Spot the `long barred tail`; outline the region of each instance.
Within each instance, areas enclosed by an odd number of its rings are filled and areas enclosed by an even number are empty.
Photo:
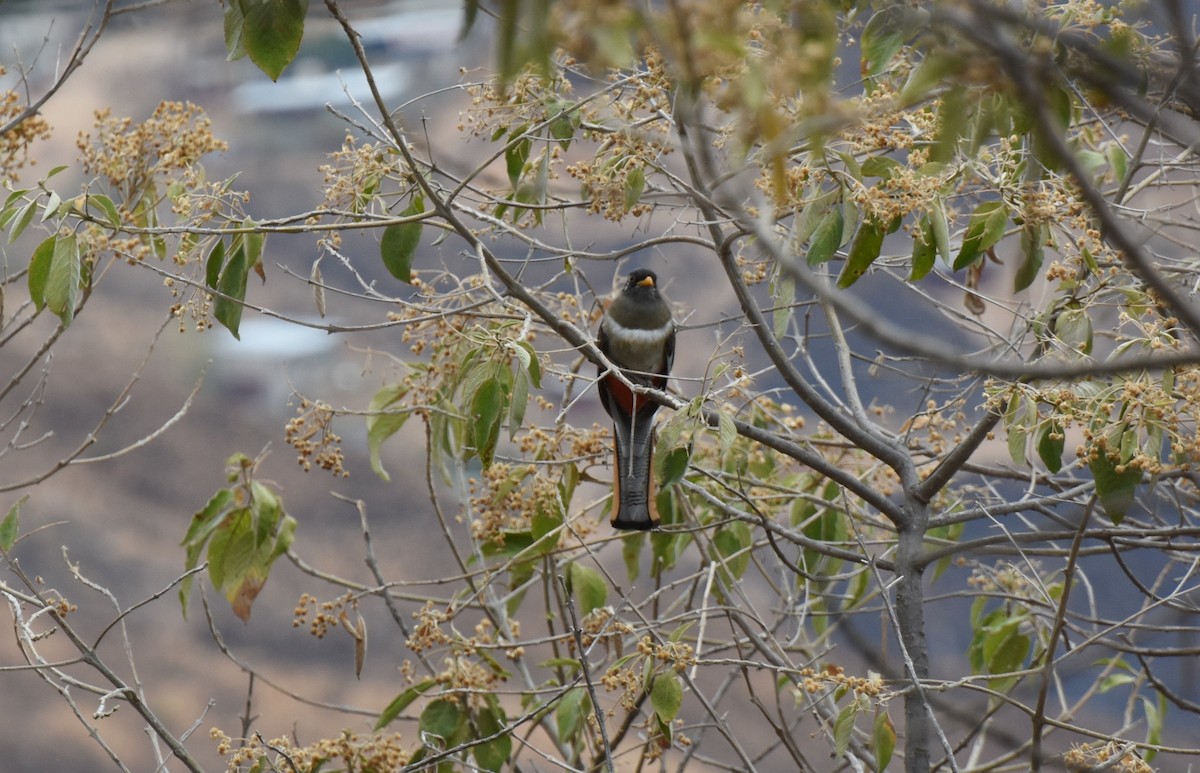
[[[652,463],[654,439],[653,411],[645,411],[634,414],[629,425],[619,420],[614,421],[615,453],[613,508],[610,521],[613,528],[629,530],[648,530],[656,527],[659,521],[654,502]]]

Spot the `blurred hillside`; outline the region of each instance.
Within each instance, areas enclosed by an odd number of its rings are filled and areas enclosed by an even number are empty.
[[[184,567],[180,543],[191,517],[224,482],[223,460],[236,451],[254,456],[268,449],[263,476],[280,484],[287,509],[300,523],[295,549],[325,570],[367,584],[358,512],[329,492],[365,501],[382,571],[391,579],[436,575],[446,560],[435,541],[414,550],[413,535],[426,533],[431,517],[427,498],[404,493],[425,483],[421,443],[395,439],[384,451],[394,482],[385,484],[369,471],[361,418],[341,426],[351,478],[336,480],[321,472],[303,473],[284,439],[284,423],[295,413],[294,391],[341,406],[362,407],[392,369],[336,338],[247,313],[240,342],[221,329],[199,333],[166,323],[171,298],[154,272],[117,266],[43,364],[19,388],[40,406],[22,437],[28,448],[4,450],[1,486],[43,474],[85,441],[145,359],[139,379],[82,458],[100,457],[137,444],[179,414],[162,435],[111,460],[72,466],[33,489],[21,513],[22,531],[37,530],[14,550],[23,568],[79,606],[75,625],[94,636],[114,617],[113,603],[71,577],[68,564],[113,593],[124,610],[171,583]],[[39,162],[22,180],[26,186],[57,164],[71,165],[54,182],[65,191],[82,182],[74,144],[102,107],[141,120],[162,100],[191,101],[204,106],[229,151],[204,161],[210,179],[236,176],[253,195],[248,209],[261,219],[314,206],[321,200],[319,164],[340,145],[348,125],[323,107],[327,102],[350,113],[363,92],[342,33],[316,13],[300,57],[277,85],[246,61],[226,62],[219,7],[213,2],[176,3],[117,17],[84,65],[44,110],[55,136],[32,149]],[[345,706],[344,726],[364,730],[397,690],[401,645],[381,635],[373,639],[362,679],[356,681],[348,636],[319,641],[291,625],[292,611],[306,578],[281,560],[245,624],[232,616],[224,599],[206,588],[230,654],[297,692],[290,698],[260,681],[253,686],[254,713],[282,719],[275,731],[311,738],[328,727],[328,715],[307,703]],[[213,725],[238,733],[249,680],[213,644],[198,593],[186,622],[172,593],[126,619],[139,679],[173,731],[199,727],[188,747],[213,770],[224,769],[207,734]],[[480,59],[475,40],[458,47],[459,15],[449,4],[355,1],[351,10],[378,62],[384,91],[395,102],[457,82],[459,65]],[[7,674],[0,726],[0,769],[6,772],[111,770],[112,764],[99,745],[86,739],[68,705],[32,673]],[[85,23],[92,2],[0,2],[6,64],[15,56],[30,70],[30,91],[40,92]],[[251,300],[309,320],[316,317],[310,298],[281,266],[306,276],[316,250],[312,237],[268,241],[266,284],[250,289]],[[100,724],[106,741],[133,770],[153,770],[156,764],[140,718],[127,705]],[[0,349],[0,373],[13,373],[53,328],[42,318],[39,334],[16,336]],[[7,272],[24,265],[39,236],[29,235],[3,249]],[[101,651],[133,678],[116,631],[104,639]],[[386,335],[356,338],[356,344],[395,354],[401,347]],[[0,668],[23,663],[10,636],[0,641]],[[97,709],[95,697],[82,690],[71,695],[85,717]],[[45,650],[67,659],[74,654],[52,638]],[[449,110],[460,98],[451,93],[436,103]],[[6,511],[17,494],[0,497]]]

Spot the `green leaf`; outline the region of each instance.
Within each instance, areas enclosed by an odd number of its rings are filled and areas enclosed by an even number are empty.
[[[54,246],[52,260],[46,280],[44,295],[46,308],[59,317],[65,327],[71,323],[79,297],[82,274],[81,258],[77,240],[74,234],[57,237]]]
[[[677,715],[682,703],[683,689],[677,674],[672,669],[655,675],[651,690],[651,704],[658,718],[665,724],[670,723]]]
[[[714,558],[721,567],[722,579],[730,586],[737,582],[744,574],[750,563],[750,553],[748,549],[752,544],[752,533],[749,525],[741,521],[735,521],[719,528],[713,536],[713,545],[716,551]]]
[[[525,169],[526,163],[530,154],[531,142],[527,136],[510,143],[505,151],[506,171],[513,189],[517,188]],[[523,125],[511,131],[511,136],[515,139],[523,134],[527,127]]]
[[[644,169],[640,166],[635,166],[626,174],[625,183],[623,205],[626,212],[630,210],[637,204],[640,199],[645,187],[645,174]]]
[[[395,697],[381,713],[374,727],[375,732],[381,729],[396,719],[400,713],[415,701],[419,697],[437,684],[432,678],[428,678],[411,686]]]
[[[899,101],[905,105],[910,105],[922,100],[935,88],[945,82],[945,77],[963,64],[957,60],[948,56],[932,53],[926,55],[910,72],[908,77],[899,94]]]
[[[1062,464],[1062,457],[1065,447],[1065,438],[1062,426],[1056,421],[1050,421],[1044,423],[1039,429],[1037,441],[1037,449],[1039,457],[1051,473],[1056,473],[1060,471]]]
[[[30,496],[26,494],[11,506],[5,518],[0,523],[0,548],[7,552],[11,550],[15,543],[19,534],[19,515],[22,507]]]
[[[854,284],[880,255],[883,241],[887,231],[886,227],[872,219],[867,219],[861,225],[851,245],[847,260],[837,280],[837,287],[844,289]]]
[[[256,498],[252,507],[236,511],[210,543],[208,553],[210,572],[215,584],[223,591],[235,614],[244,621],[249,619],[252,603],[266,582],[273,562],[293,541],[296,522],[272,504]]]
[[[575,687],[568,690],[563,696],[555,710],[555,721],[560,741],[573,741],[583,725],[584,716],[590,709],[587,692],[582,687]]]
[[[29,193],[29,189],[14,189],[9,193],[4,202],[0,207],[0,228],[3,228],[12,218],[15,211],[14,206],[16,203]]]
[[[557,499],[550,499],[539,504],[531,519],[531,534],[535,541],[540,542],[543,554],[550,554],[558,545],[557,531],[564,522],[563,509]]]
[[[242,10],[242,0],[232,0],[224,4],[223,29],[225,42],[229,61],[233,61],[246,56],[246,51],[243,43],[242,34],[245,22]]]
[[[691,456],[691,449],[687,443],[666,449],[656,450],[653,456],[653,463],[660,488],[664,489],[677,483],[683,479],[687,471]]]
[[[1019,292],[1029,287],[1036,279],[1039,274],[1044,261],[1045,244],[1049,231],[1048,225],[1044,223],[1025,222],[1021,232],[1021,250],[1023,259],[1014,278],[1014,292]]]
[[[1028,396],[1018,392],[1012,397],[1006,410],[1004,421],[1007,432],[1008,442],[1008,447],[1013,463],[1019,467],[1024,467],[1027,463],[1026,449],[1028,436],[1037,418],[1037,410],[1036,405]]]
[[[872,77],[877,76],[884,70],[903,45],[907,34],[906,26],[903,22],[903,10],[897,5],[888,5],[873,15],[864,28],[861,37],[862,69]]]
[[[878,177],[886,179],[890,178],[899,170],[903,168],[901,164],[893,158],[889,156],[871,156],[861,163],[861,172],[864,177]]]
[[[475,746],[472,751],[478,766],[484,770],[497,773],[504,768],[512,752],[512,736],[508,733],[503,733],[491,741]],[[507,717],[497,701],[493,700],[493,704],[480,712],[476,721],[479,736],[483,738],[489,737],[501,732],[507,725]]]
[[[1121,183],[1127,176],[1129,156],[1119,143],[1113,141],[1108,144],[1105,149],[1105,155],[1114,174],[1114,182]]]
[[[225,23],[226,44],[231,60],[246,54],[271,80],[276,80],[297,54],[303,34],[308,0],[226,0]]]
[[[810,239],[806,259],[809,265],[818,265],[829,261],[841,245],[844,225],[844,219],[841,206],[834,206],[820,219]]]
[[[206,259],[205,268],[205,278],[206,286],[212,289],[217,289],[222,270],[225,264],[226,250],[226,246],[223,239],[218,239],[210,251]]]
[[[244,239],[235,238],[232,252],[220,273],[216,288],[219,294],[213,303],[213,317],[229,330],[235,339],[240,339],[239,328],[247,286],[248,274],[252,266],[249,260]]]
[[[1129,508],[1134,502],[1137,485],[1141,482],[1142,474],[1140,469],[1126,467],[1121,472],[1117,472],[1115,463],[1104,453],[1100,453],[1098,457],[1089,464],[1095,483],[1097,496],[1104,511],[1116,526],[1121,524]]]
[[[514,440],[517,431],[521,428],[528,403],[529,379],[526,369],[518,368],[513,373],[512,393],[509,400],[508,423],[510,440]]]
[[[375,393],[370,402],[366,419],[368,446],[371,468],[383,481],[390,481],[390,476],[382,466],[380,452],[383,442],[400,430],[411,414],[407,412],[387,412],[388,408],[399,402],[407,393],[410,387],[403,383],[396,383],[382,388]]]
[[[1031,646],[1031,637],[1021,633],[1013,632],[1000,639],[999,645],[992,651],[989,660],[989,673],[998,674],[1007,674],[1024,668]],[[1001,685],[1005,685],[1018,677],[1005,677],[998,680],[989,680],[989,685],[995,688]]]
[[[566,577],[569,588],[575,597],[579,608],[580,616],[586,616],[596,609],[604,606],[607,600],[608,586],[600,572],[577,562],[572,562],[568,565]]]
[[[776,272],[770,284],[772,304],[773,329],[777,337],[781,338],[785,335],[788,324],[793,317],[793,306],[795,302],[795,279],[789,274],[781,274]]]
[[[692,538],[686,534],[655,531],[649,534],[651,549],[651,575],[657,577],[674,567]],[[676,523],[673,489],[666,489],[659,492],[656,501],[663,524]]]
[[[938,252],[944,262],[949,265],[951,258],[949,228],[943,202],[939,199],[936,205],[930,209],[929,214],[933,237]]]
[[[925,277],[934,267],[937,253],[937,249],[933,226],[930,217],[926,216],[920,221],[920,235],[914,239],[914,246],[909,281],[915,282]]]
[[[15,241],[25,230],[31,222],[36,211],[37,200],[33,199],[28,202],[19,210],[13,215],[13,225],[10,232],[9,241]]]
[[[245,247],[247,261],[249,268],[254,270],[265,280],[265,276],[262,265],[262,254],[266,236],[262,231],[250,231],[242,234],[241,238]],[[247,220],[240,223],[238,227],[253,228],[258,225],[252,221]]]
[[[1103,678],[1098,685],[1098,691],[1101,693],[1106,693],[1116,688],[1136,683],[1137,679],[1133,675],[1126,673],[1113,673]]]
[[[118,228],[121,224],[121,219],[117,209],[111,198],[102,194],[92,194],[90,193],[85,195],[85,206],[94,206],[98,207],[103,215],[103,219],[107,225],[113,228]]]
[[[58,216],[60,207],[62,206],[62,199],[56,191],[51,190],[48,195],[46,201],[43,206],[43,213],[40,222],[44,222],[52,217]]]
[[[27,279],[29,292],[36,309],[40,311],[46,304],[46,288],[55,250],[57,236],[50,236],[39,244],[31,256]]]
[[[531,344],[525,341],[516,341],[515,345],[518,357],[525,368],[534,387],[540,389],[541,387],[541,378],[540,365],[537,353]]]
[[[835,757],[842,757],[847,751],[858,713],[858,704],[851,700],[839,713],[835,719],[834,726]]]
[[[1158,751],[1155,747],[1162,745],[1163,724],[1168,705],[1166,696],[1161,692],[1157,692],[1157,704],[1151,702],[1148,697],[1141,697],[1146,717],[1147,731],[1146,740],[1147,748],[1143,755],[1143,760],[1148,765],[1156,756]]]
[[[975,262],[983,252],[992,247],[1002,238],[1008,221],[1008,210],[1002,201],[988,201],[980,204],[970,217],[961,247],[953,265],[955,271],[965,268]]]
[[[723,458],[728,453],[737,438],[737,430],[736,425],[732,417],[723,412],[717,412],[718,424],[718,440],[720,453]]]
[[[504,389],[499,379],[489,379],[482,382],[472,396],[470,409],[472,442],[476,453],[485,468],[491,464],[499,438],[499,431],[504,408]]]
[[[416,220],[412,222],[390,224],[385,228],[381,239],[380,250],[382,261],[392,276],[406,283],[412,283],[412,261],[420,242],[423,226],[423,220]],[[401,217],[416,217],[424,213],[424,201],[422,196],[414,195],[410,205],[401,213]]]
[[[446,741],[447,745],[453,745],[453,741],[459,734],[460,729],[465,728],[466,717],[458,703],[445,698],[439,698],[430,702],[421,713],[418,725],[421,733],[427,733],[441,738]]]
[[[879,773],[883,773],[890,762],[894,752],[897,737],[895,729],[885,709],[877,709],[873,730],[873,745],[875,753],[875,770]]]
[[[1082,305],[1065,309],[1059,313],[1054,323],[1054,334],[1062,343],[1066,349],[1086,355],[1091,354],[1093,343],[1093,329],[1089,313]]]
[[[557,102],[547,106],[547,111],[552,117],[548,125],[550,136],[561,143],[564,149],[569,147],[580,121],[578,111],[574,110],[563,112],[567,103]]]
[[[640,575],[640,559],[645,543],[645,532],[631,532],[622,542],[622,556],[626,569],[629,582],[634,584]]]
[[[226,596],[234,612],[243,620],[248,620],[253,601],[267,580],[272,563],[287,551],[295,538],[296,520],[284,512],[281,500],[275,491],[257,481],[250,480],[248,490],[221,489],[213,496],[202,510],[194,515],[182,543],[186,550],[185,568],[190,570],[197,566],[206,546],[210,579]],[[252,465],[245,464],[245,457],[237,453],[227,461],[231,481],[245,476]],[[185,618],[192,577],[188,576],[180,586],[180,602]]]
[[[829,544],[836,544],[844,542],[848,539],[848,534],[845,517],[837,502],[842,497],[842,488],[833,482],[829,482],[821,490],[821,498],[830,504],[818,510],[814,504],[796,500],[801,505],[792,517],[804,519],[802,529],[805,536],[817,542]],[[805,548],[802,552],[804,563],[809,572],[825,574],[835,573],[841,560],[824,554],[817,549]]]

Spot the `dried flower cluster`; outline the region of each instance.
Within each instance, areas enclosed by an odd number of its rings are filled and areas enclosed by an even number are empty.
[[[397,155],[393,151],[378,143],[360,142],[351,134],[345,136],[341,150],[331,153],[329,162],[319,167],[319,172],[323,175],[324,207],[329,210],[354,216],[377,213],[373,205],[384,195],[386,182],[395,183],[401,170]]]
[[[296,416],[285,425],[286,442],[297,451],[297,462],[307,473],[314,465],[338,477],[350,477],[344,466],[344,453],[341,445],[342,439],[331,427],[337,414],[332,407],[323,402],[301,399]]]
[[[358,599],[354,594],[349,592],[338,598],[330,601],[320,602],[316,597],[306,593],[302,593],[293,612],[292,628],[307,627],[311,635],[319,639],[324,638],[331,627],[336,628],[344,626],[349,612],[357,611]]]
[[[811,695],[839,689],[848,689],[858,696],[878,700],[886,699],[889,695],[880,674],[871,673],[866,677],[848,675],[842,667],[829,663],[824,669],[805,668],[800,671],[800,687],[797,693],[797,701],[808,701]]]
[[[39,115],[32,115],[17,123],[0,137],[0,182],[16,182],[20,170],[30,163],[36,163],[27,156],[30,145],[37,140],[50,137],[51,128],[48,122]],[[18,118],[26,109],[19,94],[13,90],[0,91],[0,127]],[[0,76],[4,76],[8,70],[0,65]]]
[[[307,745],[301,745],[293,739],[286,736],[266,740],[257,735],[241,741],[232,738],[218,728],[210,730],[210,738],[217,743],[217,752],[226,759],[226,773],[318,773],[331,763],[344,773],[375,773],[398,770],[408,763],[412,754],[403,748],[401,735],[397,733],[381,734],[363,734],[345,731],[337,737],[319,740]]]
[[[188,170],[206,154],[227,149],[227,143],[213,136],[211,122],[200,107],[190,103],[164,101],[158,105],[149,118],[138,124],[128,117],[116,118],[108,108],[96,111],[95,135],[81,134],[76,142],[85,172],[103,177],[112,189],[120,193],[120,199],[128,209],[127,214],[136,219],[137,209],[146,205],[143,196],[149,197],[152,205],[161,193],[157,184],[174,175]]]
[[[1116,773],[1154,773],[1155,769],[1141,758],[1136,750],[1129,749],[1127,744],[1116,741],[1098,741],[1091,744],[1077,745],[1068,750],[1063,758],[1066,769],[1072,773],[1087,773],[1091,771],[1104,770]]]

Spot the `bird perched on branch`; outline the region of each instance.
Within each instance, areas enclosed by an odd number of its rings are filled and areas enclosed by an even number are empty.
[[[675,326],[669,306],[659,291],[655,272],[639,268],[631,273],[621,291],[605,312],[600,324],[597,346],[629,382],[661,390],[665,388],[674,356]],[[601,402],[614,424],[615,452],[613,506],[610,522],[617,529],[645,530],[657,527],[659,518],[655,508],[651,466],[654,436],[653,417],[659,406],[645,395],[635,392],[615,373],[600,366],[598,387]]]

